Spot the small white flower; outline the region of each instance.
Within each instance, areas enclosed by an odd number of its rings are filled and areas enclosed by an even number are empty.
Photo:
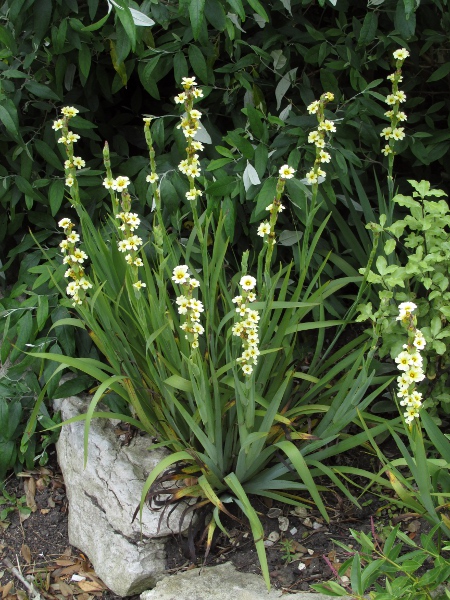
[[[190,89],[192,87],[197,85],[195,78],[196,77],[183,77],[181,82],[182,86],[186,89]]]
[[[129,177],[125,176],[120,176],[116,178],[115,183],[115,188],[112,188],[119,192],[123,192],[122,191],[127,188],[130,183]]]
[[[314,170],[311,170],[311,171],[307,173],[305,177],[308,183],[311,184],[317,183],[318,179],[318,177]]]
[[[68,143],[73,143],[80,139],[80,136],[70,131],[67,134],[66,139]]]
[[[158,181],[159,177],[156,173],[152,173],[146,176],[146,181],[153,184],[154,183]]]
[[[249,291],[253,289],[256,285],[256,279],[253,277],[249,275],[244,275],[240,280],[240,285],[245,291]]]
[[[185,102],[187,97],[185,93],[183,92],[179,94],[174,98],[176,104],[181,104]]]
[[[73,157],[73,165],[79,169],[85,167],[85,161],[80,157]]]
[[[293,168],[286,164],[279,169],[279,175],[281,179],[290,179],[294,177],[295,171]]]
[[[115,189],[115,180],[112,178],[105,178],[103,181],[103,186],[107,189]]]
[[[257,235],[263,237],[266,235],[270,234],[270,226],[269,222],[262,222],[259,226],[257,231]]]
[[[319,125],[319,130],[320,130],[331,132],[336,132],[336,128],[333,122],[329,120],[323,120]]]
[[[139,290],[146,287],[146,284],[143,282],[139,280],[133,284],[133,288],[134,287],[138,290]]]
[[[187,282],[189,278],[187,271],[188,271],[188,266],[186,265],[180,265],[176,267],[175,267],[173,271],[173,273],[172,280],[175,282],[179,284],[183,284]]]
[[[320,106],[320,102],[316,100],[317,101],[313,101],[309,106],[308,104],[307,110],[309,114],[316,114],[318,111]]]
[[[397,49],[397,50],[393,52],[393,57],[398,60],[404,60],[410,56],[409,51],[404,48],[400,48],[402,49]]]
[[[391,137],[396,140],[400,140],[404,139],[405,135],[403,126],[399,128],[396,128],[392,130],[392,132]]]
[[[75,116],[79,113],[79,110],[73,107],[69,106],[65,107],[64,106],[61,110],[61,113],[65,116],[71,118]]]
[[[70,227],[72,224],[71,220],[68,218],[62,218],[58,223],[58,227],[63,228],[64,230]]]

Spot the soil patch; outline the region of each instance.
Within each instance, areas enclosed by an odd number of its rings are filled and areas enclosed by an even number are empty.
[[[0,592],[5,600],[25,600],[25,586],[5,566],[4,559],[9,560],[27,581],[31,581],[44,598],[61,600],[74,597],[78,600],[94,600],[97,596],[108,600],[119,600],[117,596],[107,589],[96,575],[87,558],[80,551],[69,544],[67,526],[69,508],[62,479],[54,451],[49,466],[9,477],[5,490],[11,500],[0,506],[0,511],[9,511],[0,522]],[[368,533],[373,530],[382,537],[384,520],[382,507],[373,498],[367,499],[367,504],[360,510],[336,494],[329,494],[325,499],[331,519],[327,524],[312,504],[309,510],[252,497],[252,504],[257,511],[264,528],[265,541],[272,584],[286,592],[311,591],[310,584],[333,579],[333,571],[349,556],[333,543],[333,539],[352,545],[349,528]],[[237,520],[221,517],[229,537],[217,530],[208,556],[205,562],[208,516],[198,518],[196,529],[189,538],[174,535],[167,548],[167,572],[172,573],[203,565],[212,565],[231,560],[239,571],[261,573],[251,531],[240,514],[236,513]],[[412,537],[419,535],[423,522],[406,517],[404,530]]]

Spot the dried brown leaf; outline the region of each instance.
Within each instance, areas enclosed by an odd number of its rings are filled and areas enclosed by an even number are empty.
[[[66,577],[75,573],[78,573],[80,570],[80,563],[76,563],[74,564],[69,566],[58,570],[54,572],[54,575],[60,577]]]
[[[11,580],[1,588],[2,590],[2,599],[6,598],[12,589],[14,584],[15,583]]]
[[[412,520],[407,526],[407,528],[408,532],[415,533],[419,531],[420,531],[421,526],[421,522],[418,520]]]
[[[36,482],[36,489],[41,492],[47,487],[48,483],[44,478],[40,477]]]
[[[20,523],[22,523],[24,522],[30,517],[31,513],[25,513],[20,511],[19,514],[19,519]]]
[[[28,545],[26,544],[22,544],[21,549],[21,554],[27,564],[29,564],[32,562],[32,558],[31,551]]]
[[[69,597],[74,595],[74,592],[72,587],[65,582],[60,580],[59,585],[59,589],[61,593],[62,593],[64,597]]]
[[[26,498],[26,503],[33,513],[37,510],[37,506],[35,500],[35,496],[36,488],[35,481],[33,477],[24,480],[24,486]]]
[[[55,563],[59,566],[71,566],[75,564],[76,560],[72,559],[64,558],[63,556],[55,560]]]
[[[105,587],[97,582],[95,581],[79,581],[81,582],[77,582],[77,584],[83,591],[88,592],[101,591],[106,588]]]

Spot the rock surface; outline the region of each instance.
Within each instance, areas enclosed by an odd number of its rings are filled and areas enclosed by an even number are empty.
[[[282,597],[286,600],[331,600],[332,597],[314,593],[297,593],[284,595],[282,591],[273,589],[269,592],[266,587],[262,577],[255,574],[238,572],[230,562],[221,565],[192,570],[167,577],[159,581],[154,589],[141,593],[140,600],[278,600]],[[343,600],[349,599],[344,595]]]
[[[84,421],[76,422],[62,427],[57,447],[58,460],[64,477],[69,505],[69,541],[89,557],[97,574],[112,591],[121,596],[136,594],[153,587],[165,570],[165,546],[169,535],[178,532],[182,505],[172,512],[168,522],[164,515],[160,522],[161,513],[144,507],[142,525],[139,521],[139,515],[132,524],[132,516],[140,501],[142,489],[148,474],[168,454],[164,449],[148,450],[150,443],[147,437],[136,436],[128,446],[123,446],[114,432],[114,425],[106,419],[93,419],[90,427],[87,465],[84,469]],[[62,401],[60,407],[63,421],[86,412],[88,403],[75,396]],[[190,523],[186,518],[185,527]]]

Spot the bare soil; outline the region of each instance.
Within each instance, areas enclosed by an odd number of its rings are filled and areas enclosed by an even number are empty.
[[[53,452],[51,465],[8,478],[5,489],[9,495],[23,500],[14,509],[11,503],[0,506],[0,511],[8,506],[12,509],[0,523],[0,592],[3,600],[24,600],[29,594],[18,576],[33,584],[43,597],[49,600],[59,599],[93,600],[99,597],[109,600],[118,599],[96,575],[87,557],[79,550],[69,545],[67,524],[69,507],[62,478]],[[311,591],[310,585],[334,578],[333,572],[348,556],[332,542],[338,540],[348,544],[353,544],[349,528],[382,536],[383,525],[387,522],[386,510],[372,498],[367,498],[361,511],[334,492],[325,498],[331,519],[327,524],[311,503],[311,509],[304,510],[258,498],[251,499],[264,527],[265,540],[272,584],[286,592]],[[250,529],[240,514],[236,513],[237,520],[221,518],[229,537],[220,532],[214,536],[210,554],[205,561],[206,534],[208,517],[198,519],[197,529],[190,539],[175,535],[167,546],[167,572],[172,573],[206,564],[212,565],[231,560],[239,571],[261,573]],[[404,530],[412,537],[418,535],[425,524],[414,517],[398,516],[404,523]],[[15,575],[8,566],[12,563],[16,569]]]

